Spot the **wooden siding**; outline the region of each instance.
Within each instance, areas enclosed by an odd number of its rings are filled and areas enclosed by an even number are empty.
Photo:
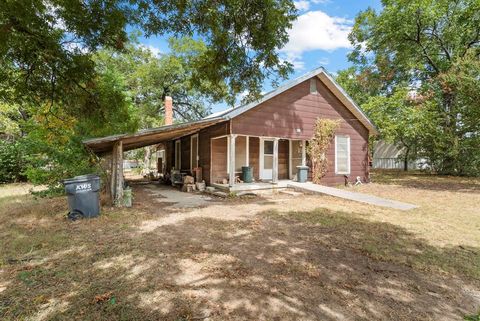
[[[310,80],[305,81],[231,120],[231,127],[234,134],[309,140],[313,135],[314,125],[317,118],[340,119],[341,123],[336,135],[349,135],[351,144],[350,155],[351,164],[350,181],[354,181],[356,176],[360,176],[364,180],[368,175],[368,130],[334,95],[317,77],[316,80],[318,94],[310,93]],[[343,175],[335,175],[335,148],[333,140],[326,155],[329,162],[329,168],[322,182],[327,185],[335,185],[344,183]]]
[[[246,136],[237,136],[235,140],[235,156],[236,154],[235,161],[236,173],[241,173],[242,171],[242,166],[246,166],[246,154],[247,150],[246,145]]]
[[[210,162],[211,158],[210,153],[211,149],[210,142],[211,138],[229,134],[229,122],[225,122],[204,129],[192,134],[181,138],[181,152],[182,150],[181,159],[182,171],[191,174],[190,169],[190,152],[191,136],[198,133],[198,153],[199,159],[198,164],[202,169],[202,176],[206,183],[210,185]],[[175,151],[174,144],[175,140],[165,142],[167,171],[170,171],[174,164],[174,155]]]
[[[259,147],[260,141],[258,137],[249,137],[249,166],[254,168],[253,169],[253,176],[255,180],[259,180]]]
[[[181,142],[181,170],[184,171],[190,171],[190,143],[191,139],[190,136],[185,136],[187,137],[182,137]]]
[[[287,140],[281,140],[279,141],[278,152],[278,179],[288,179],[289,177],[288,171],[289,169],[289,141]]]
[[[212,159],[211,178],[211,183],[222,183],[222,180],[228,178],[227,167],[227,158],[228,160],[227,152],[228,148],[227,146],[228,140],[226,136],[222,138],[212,139],[211,142],[211,155]]]
[[[165,162],[166,162],[165,167],[167,172],[171,172],[170,171],[174,165],[174,142],[172,141],[167,141],[169,142],[165,142],[165,158],[166,158]]]
[[[199,165],[202,169],[202,175],[207,184],[211,184],[210,179],[211,167],[211,138],[226,135],[230,133],[230,122],[224,122],[204,129],[199,132]]]

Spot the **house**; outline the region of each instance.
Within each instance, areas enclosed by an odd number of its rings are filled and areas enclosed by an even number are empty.
[[[427,159],[418,158],[414,160],[410,159],[405,160],[405,149],[397,144],[389,143],[383,140],[378,140],[373,145],[373,149],[372,153],[373,157],[373,161],[372,168],[377,169],[390,169],[407,170],[428,169],[428,166],[426,165]],[[406,160],[407,162],[405,165]]]
[[[122,159],[123,151],[154,144],[163,144],[166,170],[174,168],[183,172],[193,172],[195,168],[200,168],[200,174],[207,184],[239,190],[235,177],[240,176],[242,166],[252,166],[255,181],[276,184],[285,180],[294,179],[296,174],[296,166],[310,164],[306,152],[306,145],[313,135],[315,122],[319,118],[341,119],[341,123],[327,154],[330,166],[322,182],[327,185],[343,184],[345,174],[353,181],[358,177],[365,181],[369,175],[369,158],[368,143],[369,135],[377,134],[376,128],[356,104],[323,68],[318,68],[269,92],[257,101],[218,113],[209,116],[201,120],[182,124],[171,124],[172,99],[167,99],[165,105],[167,126],[140,131],[134,134],[126,134],[88,140],[84,142],[87,147],[97,153],[112,153],[112,196],[121,193],[122,178],[121,169],[116,165]]]

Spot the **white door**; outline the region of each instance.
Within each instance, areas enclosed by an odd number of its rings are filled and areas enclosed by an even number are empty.
[[[273,156],[274,144],[274,140],[270,139],[261,139],[260,144],[260,179],[265,180],[271,180],[273,177]]]

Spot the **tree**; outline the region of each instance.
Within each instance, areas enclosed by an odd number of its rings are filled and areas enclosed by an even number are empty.
[[[0,2],[0,62],[0,101],[9,104],[20,103],[40,108],[44,103],[59,104],[68,112],[81,113],[100,106],[91,91],[91,83],[96,77],[93,55],[100,48],[123,51],[128,40],[126,27],[139,27],[147,36],[172,34],[176,37],[189,36],[204,40],[205,50],[193,63],[192,83],[198,86],[206,79],[213,84],[226,82],[229,89],[229,101],[233,103],[234,95],[247,89],[253,94],[259,94],[264,80],[276,76],[285,77],[291,69],[291,65],[281,60],[277,52],[288,40],[287,30],[296,16],[296,10],[291,0],[262,0],[258,1],[238,0],[227,0],[220,2],[210,0],[190,1],[124,0],[23,0],[5,0]],[[82,100],[85,95],[91,95],[88,106],[75,103],[80,95]]]
[[[348,58],[354,63],[358,75],[367,75],[363,73],[368,69],[371,83],[376,84],[380,78],[383,83],[378,94],[390,97],[398,88],[408,87],[428,102],[431,125],[423,130],[430,128],[433,132],[427,133],[420,151],[429,159],[432,166],[439,172],[459,175],[479,173],[478,160],[480,123],[474,119],[478,116],[478,104],[468,99],[472,86],[479,85],[479,68],[472,68],[468,73],[464,66],[477,66],[480,53],[480,3],[476,0],[383,0],[383,10],[377,13],[372,8],[362,12],[357,16],[350,39],[355,48]],[[383,129],[383,124],[379,123],[380,128]]]
[[[172,96],[174,103],[174,113],[177,119],[186,121],[195,120],[207,116],[209,104],[224,100],[228,94],[225,82],[212,84],[207,78],[200,83],[194,83],[193,76],[195,72],[193,62],[207,49],[203,41],[189,38],[169,38],[169,44],[171,51],[167,53],[161,53],[157,56],[137,42],[136,37],[132,36],[132,42],[126,45],[125,50],[121,53],[105,49],[99,52],[93,57],[99,72],[114,71],[120,74],[124,80],[127,92],[131,98],[140,118],[140,128],[148,128],[163,125],[164,101],[166,96]]]
[[[392,143],[402,148],[404,170],[408,170],[408,161],[417,159],[425,139],[425,134],[429,129],[432,123],[432,119],[431,106],[420,99],[416,99],[407,88],[399,88],[396,92],[388,96],[375,96],[370,98],[366,103],[362,105],[363,109],[376,124],[380,124],[381,128],[381,137],[387,142]]]
[[[174,115],[176,119],[186,121],[199,119],[207,115],[211,103],[225,99],[228,94],[225,82],[212,84],[207,78],[200,83],[195,82],[193,78],[195,71],[193,67],[194,63],[205,51],[206,47],[203,41],[185,37],[179,39],[169,38],[170,53],[160,53],[157,57],[149,50],[143,47],[136,39],[136,35],[132,35],[132,41],[125,46],[125,50],[121,53],[106,49],[98,51],[93,58],[100,73],[116,73],[123,79],[126,91],[131,100],[139,119],[139,128],[144,129],[163,125],[164,117],[164,100],[167,95],[173,97]],[[148,173],[151,148],[146,146],[142,155],[144,162],[144,172]]]
[[[14,123],[19,130],[11,134],[11,141],[5,141],[2,147],[2,155],[8,153],[9,158],[3,157],[7,162],[1,175],[9,180],[16,180],[19,175],[26,175],[29,181],[35,184],[44,184],[49,186],[47,193],[55,193],[63,190],[61,180],[73,176],[90,173],[101,173],[96,157],[85,150],[81,142],[84,138],[108,135],[123,132],[132,132],[138,129],[139,121],[137,113],[127,92],[125,82],[121,74],[114,70],[99,70],[89,86],[90,94],[79,96],[79,100],[75,103],[81,106],[90,106],[93,99],[99,107],[87,109],[82,113],[73,113],[74,108],[68,112],[64,106],[58,103],[47,102],[40,106],[33,106],[27,105],[21,108],[25,117],[18,117],[17,108],[9,108],[10,112],[5,114],[8,121]],[[23,155],[19,159],[16,155]]]

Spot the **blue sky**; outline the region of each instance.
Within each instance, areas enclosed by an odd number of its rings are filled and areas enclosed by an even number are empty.
[[[300,14],[289,33],[290,39],[286,46],[280,50],[280,57],[294,63],[294,72],[289,78],[294,78],[320,66],[325,67],[329,72],[334,73],[349,66],[347,55],[351,49],[347,37],[357,13],[370,7],[377,9],[381,8],[380,0],[295,0],[295,4]],[[153,37],[139,39],[143,44],[155,53],[168,51],[168,44],[164,38]],[[227,108],[223,103],[212,107],[213,112]],[[265,92],[271,89],[269,83],[265,83]]]

